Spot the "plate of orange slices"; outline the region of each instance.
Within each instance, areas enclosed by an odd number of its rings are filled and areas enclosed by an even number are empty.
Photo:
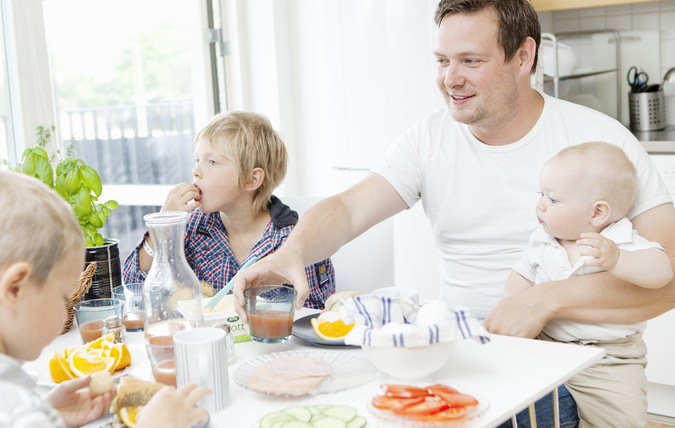
[[[340,317],[339,312],[335,311],[323,311],[325,312],[313,314],[298,319],[293,323],[292,335],[312,344],[320,346],[343,347],[352,347],[352,345],[346,345],[343,338],[351,331],[353,324],[345,324]]]
[[[41,367],[38,371],[37,384],[50,387],[67,380],[102,371],[108,371],[115,378],[126,372],[130,367],[134,358],[131,351],[123,343],[114,343],[114,334],[109,334],[86,344],[67,348],[55,351],[50,360],[48,369]],[[31,371],[29,367],[24,366],[24,370]]]

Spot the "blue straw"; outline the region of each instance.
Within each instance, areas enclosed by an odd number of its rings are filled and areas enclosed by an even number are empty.
[[[203,309],[214,309],[223,298],[231,291],[234,286],[234,276],[226,285],[225,287],[218,291],[210,301]],[[239,272],[245,269],[251,265],[258,260],[258,256],[253,255],[240,267]]]

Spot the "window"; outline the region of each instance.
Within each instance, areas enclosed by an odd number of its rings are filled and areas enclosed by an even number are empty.
[[[0,158],[11,164],[16,163],[16,154],[12,129],[12,111],[10,107],[9,78],[9,70],[7,62],[6,45],[5,40],[6,26],[4,21],[7,14],[5,10],[5,3],[1,3],[0,6]]]
[[[191,180],[195,132],[217,111],[224,109],[224,87],[219,88],[225,78],[214,73],[224,73],[219,55],[225,53],[204,35],[217,35],[220,31],[206,29],[220,22],[218,5],[209,0],[2,0],[3,15],[14,19],[17,58],[13,59],[25,68],[16,73],[39,82],[35,97],[17,91],[17,96],[36,102],[23,107],[23,137],[16,143],[7,134],[11,129],[9,117],[13,109],[4,107],[8,92],[3,84],[8,76],[2,67],[0,86],[0,157],[13,166],[24,147],[34,144],[36,127],[55,125],[53,152],[68,153],[82,159],[98,171],[104,185],[104,193],[99,200],[116,199],[120,204],[103,230],[104,236],[119,239],[121,258],[126,257],[146,229],[142,219],[143,214],[159,210],[169,189],[178,183]]]

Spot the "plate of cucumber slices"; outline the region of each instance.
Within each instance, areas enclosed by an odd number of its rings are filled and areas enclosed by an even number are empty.
[[[338,405],[312,405],[308,406],[295,406],[289,407],[283,410],[267,414],[260,421],[259,428],[362,428],[367,426],[367,419],[359,415],[356,409],[350,406]]]

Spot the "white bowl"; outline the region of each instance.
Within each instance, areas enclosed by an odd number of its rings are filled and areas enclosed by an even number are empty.
[[[422,381],[431,380],[434,374],[444,367],[452,355],[456,342],[443,342],[421,347],[384,347],[362,346],[369,361],[380,371],[388,375],[393,379],[398,379],[408,381]]]

